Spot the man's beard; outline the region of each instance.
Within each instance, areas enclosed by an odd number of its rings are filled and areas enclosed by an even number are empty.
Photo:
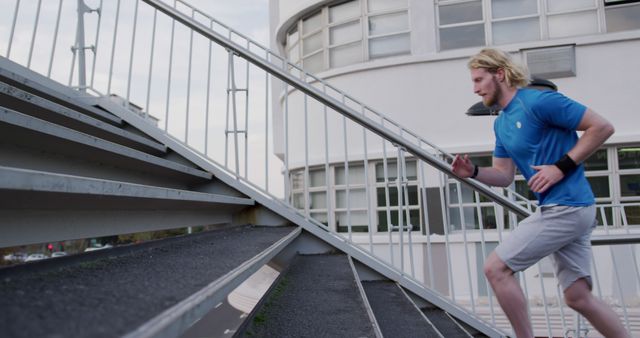
[[[494,75],[493,79],[494,87],[494,91],[492,95],[483,97],[483,102],[486,107],[491,107],[497,104],[500,99],[502,95],[502,90],[497,80]]]

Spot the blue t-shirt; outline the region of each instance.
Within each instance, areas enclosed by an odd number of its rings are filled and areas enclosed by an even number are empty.
[[[534,89],[518,89],[517,93],[495,121],[494,126],[496,141],[494,156],[500,158],[511,158],[528,181],[537,171],[530,166],[535,165],[550,165],[554,163],[575,146],[578,139],[576,130],[586,110],[585,106],[568,98],[560,93],[552,91],[541,91]],[[581,163],[578,168],[541,194],[535,193],[540,205],[549,205],[553,204],[573,206],[586,206],[594,203],[594,196],[590,185],[584,176],[584,168]]]

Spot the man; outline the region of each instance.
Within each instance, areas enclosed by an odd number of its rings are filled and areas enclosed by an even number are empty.
[[[469,160],[468,155],[456,156],[452,164],[453,173],[461,177],[471,177],[489,185],[507,187],[513,182],[516,165],[527,179],[530,190],[536,194],[540,206],[534,214],[526,219],[490,254],[485,263],[484,271],[502,308],[508,317],[517,337],[522,338],[533,337],[533,330],[528,318],[526,299],[513,273],[524,270],[546,256],[551,255],[564,296],[566,304],[580,313],[605,337],[630,337],[618,317],[610,308],[591,294],[592,283],[590,273],[591,254],[590,237],[595,224],[594,197],[581,164],[613,134],[614,128],[609,122],[588,108],[556,92],[521,88],[527,83],[525,73],[505,52],[494,49],[483,49],[468,62],[475,93],[480,96],[486,106],[499,105],[503,110],[493,124],[496,139],[492,166],[479,168]],[[576,130],[584,131],[581,137],[577,136]]]

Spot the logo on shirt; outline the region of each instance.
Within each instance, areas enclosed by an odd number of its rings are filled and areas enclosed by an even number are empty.
[[[519,121],[516,122],[516,127],[519,129],[523,128],[522,127],[522,123]]]

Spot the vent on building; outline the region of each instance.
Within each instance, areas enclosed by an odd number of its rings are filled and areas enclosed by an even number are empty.
[[[546,79],[576,76],[575,55],[575,45],[568,46],[554,47],[539,49],[523,50],[524,59],[526,64],[532,77],[537,77]]]

